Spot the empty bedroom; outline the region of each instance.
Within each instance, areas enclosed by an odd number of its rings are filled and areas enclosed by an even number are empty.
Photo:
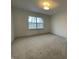
[[[11,0],[11,59],[67,59],[67,14],[66,16],[67,12],[67,0]]]

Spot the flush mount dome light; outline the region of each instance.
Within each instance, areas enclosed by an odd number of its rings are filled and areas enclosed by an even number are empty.
[[[49,10],[50,8],[45,6],[43,9],[45,10]]]
[[[44,2],[43,5],[44,6],[43,9],[48,10],[50,9],[50,4],[48,2]]]
[[[39,5],[39,6],[45,10],[47,10],[52,9],[57,7],[59,5],[57,3],[51,0],[40,0]]]

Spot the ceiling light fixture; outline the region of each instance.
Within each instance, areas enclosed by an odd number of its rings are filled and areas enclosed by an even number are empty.
[[[49,10],[50,8],[45,6],[43,9],[45,10]]]
[[[49,10],[57,7],[59,5],[57,3],[51,0],[40,0],[39,4],[40,8],[43,8],[45,10]]]
[[[48,2],[44,2],[43,5],[44,6],[43,9],[47,10],[51,9],[50,8],[49,9],[50,5]]]

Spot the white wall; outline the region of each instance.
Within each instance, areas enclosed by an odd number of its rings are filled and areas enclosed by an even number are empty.
[[[14,32],[15,37],[26,36],[38,34],[42,33],[46,33],[50,32],[50,16],[44,15],[43,14],[35,13],[27,11],[26,11],[16,8],[11,9],[13,10],[14,18],[14,26],[15,34]],[[42,17],[44,20],[44,29],[40,30],[28,30],[27,25],[28,16],[33,16]]]
[[[67,37],[67,18],[66,13],[68,12],[58,12],[60,13],[56,13],[56,14],[52,16],[51,21],[51,31],[52,33],[63,37]]]

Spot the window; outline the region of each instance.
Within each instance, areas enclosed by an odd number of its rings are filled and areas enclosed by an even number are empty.
[[[28,29],[43,29],[44,27],[44,23],[42,18],[40,17],[35,17],[29,16],[28,21]]]

